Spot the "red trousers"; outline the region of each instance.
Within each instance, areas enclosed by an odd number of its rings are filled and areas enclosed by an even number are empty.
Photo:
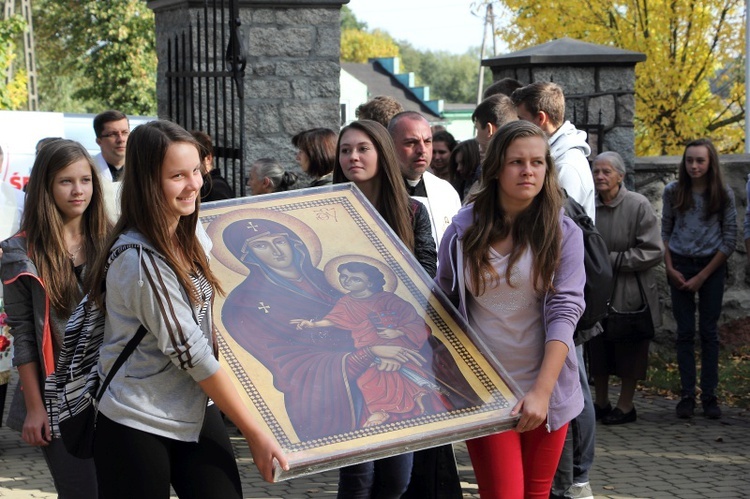
[[[467,441],[467,445],[479,488],[479,494],[482,499],[519,499],[534,498],[545,499],[549,497],[552,481],[558,465],[567,432],[568,424],[555,431],[548,433],[544,424],[532,431],[519,433],[512,430]]]

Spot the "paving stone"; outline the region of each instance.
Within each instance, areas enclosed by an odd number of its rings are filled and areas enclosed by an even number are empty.
[[[589,476],[596,499],[680,498],[689,499],[746,497],[750,486],[750,450],[747,445],[750,422],[745,413],[737,409],[724,408],[725,416],[719,423],[699,417],[688,423],[674,417],[674,401],[637,393],[635,403],[638,408],[639,419],[636,424],[616,427],[597,426],[596,460]],[[54,487],[40,451],[23,443],[17,433],[0,426],[0,499],[55,499]],[[337,471],[331,471],[275,484],[267,484],[261,480],[251,461],[248,449],[243,440],[234,434],[231,439],[236,452],[246,498],[259,499],[279,498],[304,499],[335,497],[337,489]],[[456,444],[456,455],[465,498],[478,498],[476,482],[465,444]],[[612,387],[611,396],[615,400],[617,387]],[[720,436],[724,442],[715,441]]]

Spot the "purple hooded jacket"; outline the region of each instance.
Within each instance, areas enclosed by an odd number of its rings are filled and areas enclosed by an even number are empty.
[[[583,292],[585,281],[583,236],[581,231],[572,220],[561,213],[562,247],[560,262],[553,278],[555,292],[548,292],[542,302],[543,321],[545,328],[546,342],[553,340],[561,341],[568,346],[568,354],[550,398],[548,413],[548,425],[552,431],[557,430],[579,414],[583,407],[583,397],[579,379],[578,366],[573,337],[574,330],[585,306]],[[473,222],[473,204],[469,204],[460,210],[445,233],[438,255],[438,273],[435,279],[436,283],[459,310],[462,315],[468,320],[465,300],[466,288],[463,277],[465,264],[463,256],[461,240],[465,231]]]

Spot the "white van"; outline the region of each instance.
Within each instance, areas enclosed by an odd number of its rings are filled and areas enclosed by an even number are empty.
[[[60,137],[78,141],[85,147],[92,156],[98,155],[100,151],[93,128],[94,114],[77,114],[21,111],[0,111],[0,148],[2,152],[2,159],[0,163],[0,182],[6,182],[18,189],[22,189],[28,181],[29,173],[34,161],[36,144],[41,139],[47,137]],[[131,130],[138,125],[156,119],[155,117],[129,116]]]

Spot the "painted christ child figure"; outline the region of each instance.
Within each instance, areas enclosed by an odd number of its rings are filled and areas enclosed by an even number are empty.
[[[356,349],[380,345],[399,346],[419,351],[431,334],[429,327],[411,304],[391,292],[384,291],[385,280],[382,272],[375,267],[363,262],[347,262],[338,267],[340,286],[349,292],[340,298],[329,313],[322,319],[317,321],[297,319],[290,322],[297,324],[298,329],[335,326],[341,329],[350,330]],[[415,362],[400,363],[391,359],[376,358],[376,362],[356,380],[365,402],[365,411],[360,419],[362,428],[446,410],[439,396],[443,389]]]

